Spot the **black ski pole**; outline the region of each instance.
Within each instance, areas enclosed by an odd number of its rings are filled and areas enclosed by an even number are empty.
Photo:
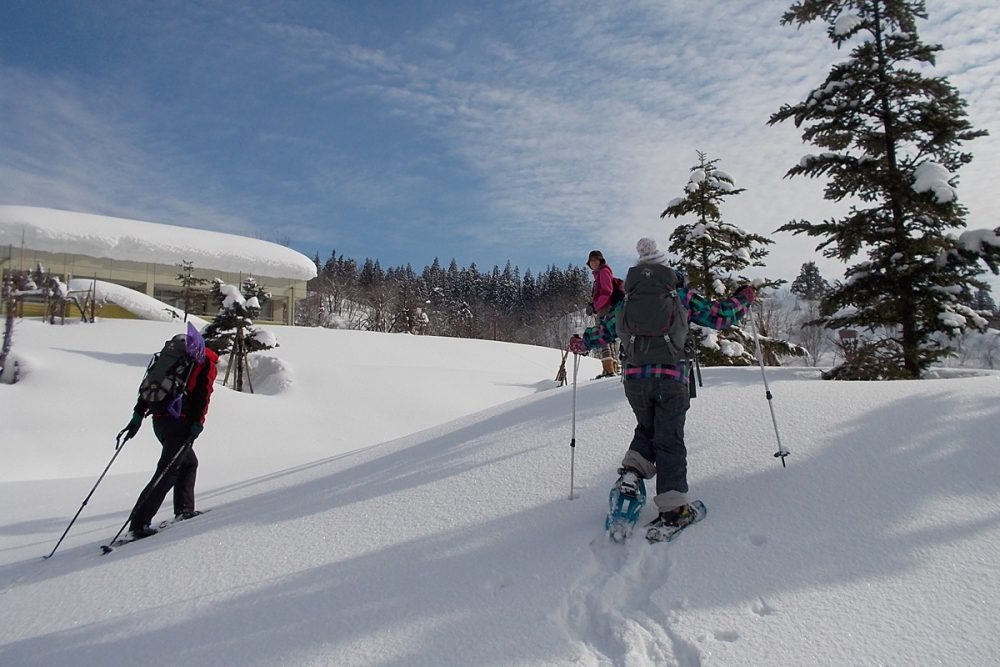
[[[126,437],[124,441],[121,440],[122,435],[126,433],[128,427],[119,432],[116,438],[116,444],[115,453],[93,487],[68,525],[51,552],[43,557],[45,559],[52,557],[87,504],[120,452],[125,444],[130,438]]]
[[[131,521],[133,517],[135,509],[143,503],[150,492],[159,484],[180,458],[189,448],[193,446],[193,440],[187,440],[177,452],[168,464],[147,488],[130,513],[128,518],[115,535],[106,545],[101,545],[102,553],[106,554],[112,552],[114,549],[113,545]]]

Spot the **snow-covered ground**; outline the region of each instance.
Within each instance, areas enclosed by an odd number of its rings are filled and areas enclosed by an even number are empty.
[[[24,372],[19,384],[0,386],[0,665],[114,665],[988,665],[1000,657],[1000,463],[995,438],[1000,419],[1000,376],[960,374],[917,382],[830,383],[809,368],[768,370],[782,442],[792,451],[785,469],[771,455],[777,448],[759,369],[708,369],[687,420],[691,492],[708,503],[709,518],[669,545],[609,545],[601,539],[608,492],[634,423],[617,380],[587,381],[601,370],[596,359],[583,360],[576,398],[575,500],[568,500],[574,392],[553,382],[561,356],[556,350],[489,342],[299,328],[273,328],[281,346],[258,356],[254,364],[255,396],[217,387],[205,432],[199,440],[199,505],[212,513],[102,556],[98,547],[119,529],[160,451],[148,423],[121,453],[54,558],[43,561],[113,454],[114,435],[125,425],[147,359],[181,324],[113,321],[57,326],[19,322],[14,346]]]

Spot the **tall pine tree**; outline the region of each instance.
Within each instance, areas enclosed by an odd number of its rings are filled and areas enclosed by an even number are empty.
[[[772,243],[770,239],[747,231],[723,220],[720,208],[726,198],[743,193],[745,189],[736,187],[733,178],[727,173],[717,168],[718,159],[708,159],[705,153],[698,151],[698,163],[691,168],[683,196],[673,199],[660,215],[689,220],[680,222],[671,233],[669,250],[680,258],[681,265],[692,288],[707,298],[716,299],[730,295],[737,286],[739,273],[751,266],[764,266],[763,259],[768,253],[765,246]],[[700,347],[700,362],[706,365],[751,365],[756,363],[753,340],[736,327],[720,332],[694,327],[694,335]],[[802,354],[795,346],[766,337],[762,342],[771,358],[776,354]]]
[[[199,298],[203,298],[203,295],[199,288],[207,283],[208,279],[200,277],[194,275],[194,266],[192,261],[187,260],[183,260],[180,264],[176,265],[180,270],[176,277],[182,288],[182,299],[184,315],[184,322],[187,322],[188,316],[192,311],[196,302]]]
[[[782,24],[800,26],[817,20],[826,22],[828,38],[838,47],[854,43],[849,59],[832,67],[823,84],[798,104],[782,106],[770,119],[770,125],[791,119],[803,132],[803,139],[824,150],[821,154],[805,156],[787,175],[828,178],[824,198],[837,202],[851,200],[847,215],[817,223],[804,220],[791,221],[778,230],[824,238],[818,246],[826,256],[853,263],[820,305],[826,327],[867,329],[871,333],[863,362],[836,375],[845,378],[919,377],[928,366],[951,351],[947,338],[985,322],[968,307],[972,290],[981,287],[982,259],[996,272],[1000,253],[993,233],[985,244],[955,234],[965,226],[966,209],[957,200],[955,172],[972,158],[960,149],[961,143],[987,134],[972,128],[966,117],[966,104],[945,78],[924,75],[941,46],[924,44],[917,33],[917,20],[926,18],[924,2],[916,0],[804,0],[794,3],[782,18]]]
[[[793,282],[791,286],[790,291],[798,297],[808,301],[817,301],[821,300],[823,296],[829,292],[830,286],[829,282],[822,277],[816,264],[813,260],[802,264],[799,275]]]

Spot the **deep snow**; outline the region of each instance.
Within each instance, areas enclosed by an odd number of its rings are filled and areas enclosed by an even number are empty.
[[[257,396],[217,387],[205,432],[199,441],[199,504],[212,513],[105,556],[97,548],[119,528],[159,453],[148,422],[122,453],[54,558],[43,560],[113,454],[114,435],[127,421],[137,385],[148,358],[181,324],[113,321],[57,326],[19,321],[14,346],[25,372],[18,385],[0,385],[0,664],[7,665],[872,665],[997,665],[1000,609],[1000,463],[996,448],[1000,375],[959,373],[920,382],[821,382],[815,369],[768,369],[782,441],[792,452],[785,469],[771,456],[777,447],[758,369],[704,369],[705,382],[687,417],[691,491],[709,505],[709,518],[669,545],[607,545],[601,538],[608,488],[635,425],[617,380],[587,381],[601,370],[596,359],[583,360],[576,395],[576,500],[568,500],[574,391],[553,381],[561,357],[557,350],[482,341],[275,327],[280,347],[258,355],[254,367]]]

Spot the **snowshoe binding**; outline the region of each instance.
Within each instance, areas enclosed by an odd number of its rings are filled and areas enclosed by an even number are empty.
[[[669,542],[676,538],[685,528],[704,519],[707,514],[707,509],[702,501],[696,500],[675,510],[661,513],[656,519],[647,525],[646,540],[652,543],[661,542]]]

